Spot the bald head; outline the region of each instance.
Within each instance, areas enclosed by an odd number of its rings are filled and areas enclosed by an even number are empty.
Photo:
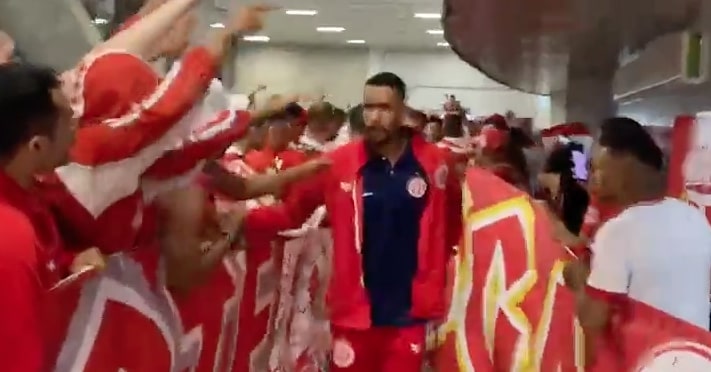
[[[310,121],[318,122],[323,123],[328,121],[332,119],[336,112],[336,108],[329,102],[322,101],[312,104],[308,109],[308,116]]]
[[[323,102],[316,102],[310,106],[307,113],[308,119],[308,129],[311,135],[318,137],[319,140],[324,141],[330,141],[335,137],[344,120],[339,114],[339,110],[331,103],[321,101]]]

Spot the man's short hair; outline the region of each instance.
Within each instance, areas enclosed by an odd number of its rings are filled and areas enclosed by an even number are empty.
[[[392,89],[397,93],[400,98],[404,100],[406,96],[406,85],[402,79],[394,73],[390,72],[381,72],[374,75],[367,80],[365,85],[375,86],[382,87],[388,87]]]
[[[284,108],[284,110],[287,115],[292,118],[298,118],[302,116],[305,110],[302,106],[295,102],[292,102],[287,104]]]
[[[460,137],[464,135],[463,128],[463,116],[458,114],[446,114],[442,120],[442,129],[445,136],[456,137]]]
[[[365,130],[365,124],[363,114],[363,105],[359,104],[351,108],[348,113],[349,129],[352,134],[363,134]]]
[[[424,127],[427,123],[427,115],[423,112],[419,110],[413,109],[408,109],[406,113],[407,116],[409,117],[419,125]]]
[[[663,152],[646,129],[639,122],[627,117],[614,117],[604,120],[600,128],[599,145],[617,153],[630,155],[643,164],[651,167],[656,170],[661,170],[663,166]]]
[[[341,123],[345,121],[347,117],[347,113],[343,109],[336,107],[334,111],[334,115],[335,119],[340,121]]]
[[[10,62],[0,65],[0,156],[4,157],[12,155],[20,145],[28,141],[31,137],[39,134],[52,136],[55,129],[55,119],[59,113],[52,95],[52,90],[60,88],[60,82],[55,72],[51,69],[22,63]]]

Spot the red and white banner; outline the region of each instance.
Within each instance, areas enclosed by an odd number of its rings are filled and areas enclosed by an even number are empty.
[[[438,340],[441,346],[435,356],[436,371],[539,371],[574,370],[576,358],[583,356],[575,350],[575,325],[573,296],[562,284],[562,271],[566,252],[552,241],[550,227],[547,222],[545,212],[531,202],[527,196],[490,173],[480,169],[472,169],[467,172],[463,213],[465,220],[464,236],[453,269],[453,282],[451,307],[445,322],[438,330]]]
[[[325,265],[321,252],[330,248],[330,234],[315,230],[306,237],[290,241],[285,250],[291,258],[283,261],[284,266],[292,265],[291,274],[280,278],[282,249],[277,243],[253,241],[248,252],[229,254],[207,283],[184,294],[172,293],[165,288],[158,250],[114,255],[108,259],[107,268],[101,273],[87,272],[64,281],[52,290],[47,304],[50,360],[55,360],[54,372],[90,371],[248,371],[253,372],[276,371],[317,371],[327,357],[328,326],[324,319],[324,282],[312,281],[312,274]]]
[[[434,370],[442,372],[467,371],[541,371],[583,371],[584,347],[581,329],[575,324],[573,296],[562,283],[562,269],[566,254],[563,248],[553,240],[545,211],[521,192],[484,170],[470,169],[466,177],[464,206],[465,232],[452,272],[452,303],[448,316],[437,332],[438,347],[434,353]],[[632,301],[623,321],[614,321],[605,339],[601,339],[597,362],[586,370],[599,371],[647,372],[656,371],[711,371],[711,333],[638,302]]]
[[[705,212],[707,216],[711,221],[711,113],[701,113],[696,116],[677,116],[672,129],[668,173],[668,195],[685,199]]]
[[[48,355],[56,372],[104,371],[219,371],[250,372],[285,371],[318,371],[327,356],[328,323],[325,318],[325,291],[330,235],[326,230],[310,229],[301,237],[288,240],[286,244],[247,232],[248,251],[228,254],[206,283],[186,293],[173,293],[166,288],[163,278],[163,270],[158,247],[110,256],[103,273],[87,272],[67,279],[51,290],[47,305]],[[217,207],[222,211],[247,207],[245,202],[231,204],[221,200]],[[239,169],[238,158],[224,164],[232,171],[239,174],[249,173],[247,169]]]

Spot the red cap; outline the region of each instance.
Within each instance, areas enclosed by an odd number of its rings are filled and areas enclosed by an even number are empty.
[[[477,147],[484,149],[495,150],[500,148],[506,143],[507,139],[507,135],[506,131],[498,129],[494,125],[489,124],[484,126],[481,130],[479,135],[474,138],[474,142]]]
[[[507,121],[505,117],[499,114],[493,114],[485,119],[483,124],[487,125],[492,125],[496,128],[502,130],[504,130],[509,128]]]

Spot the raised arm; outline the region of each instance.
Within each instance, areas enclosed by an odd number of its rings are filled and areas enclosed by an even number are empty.
[[[95,48],[93,52],[98,53],[108,50],[119,50],[140,56],[145,59],[151,58],[157,44],[161,37],[164,37],[177,21],[199,3],[200,0],[173,0],[169,1],[161,0],[148,0],[139,13],[140,19]]]
[[[77,132],[72,157],[81,164],[97,164],[120,160],[131,156],[155,142],[178,123],[203,95],[207,90],[217,68],[216,60],[210,52],[203,48],[195,48],[183,58],[183,63],[179,65],[140,102],[103,102],[112,98],[127,99],[134,98],[115,96],[122,93],[111,89],[108,85],[113,83],[120,84],[121,77],[115,76],[114,70],[130,72],[149,67],[143,65],[132,56],[125,54],[111,54],[100,57],[89,66],[82,80],[86,93],[86,101],[84,113],[85,123]],[[119,117],[110,117],[99,122],[91,122],[91,117],[101,117],[99,106],[112,105],[129,107],[134,104],[133,108]]]

